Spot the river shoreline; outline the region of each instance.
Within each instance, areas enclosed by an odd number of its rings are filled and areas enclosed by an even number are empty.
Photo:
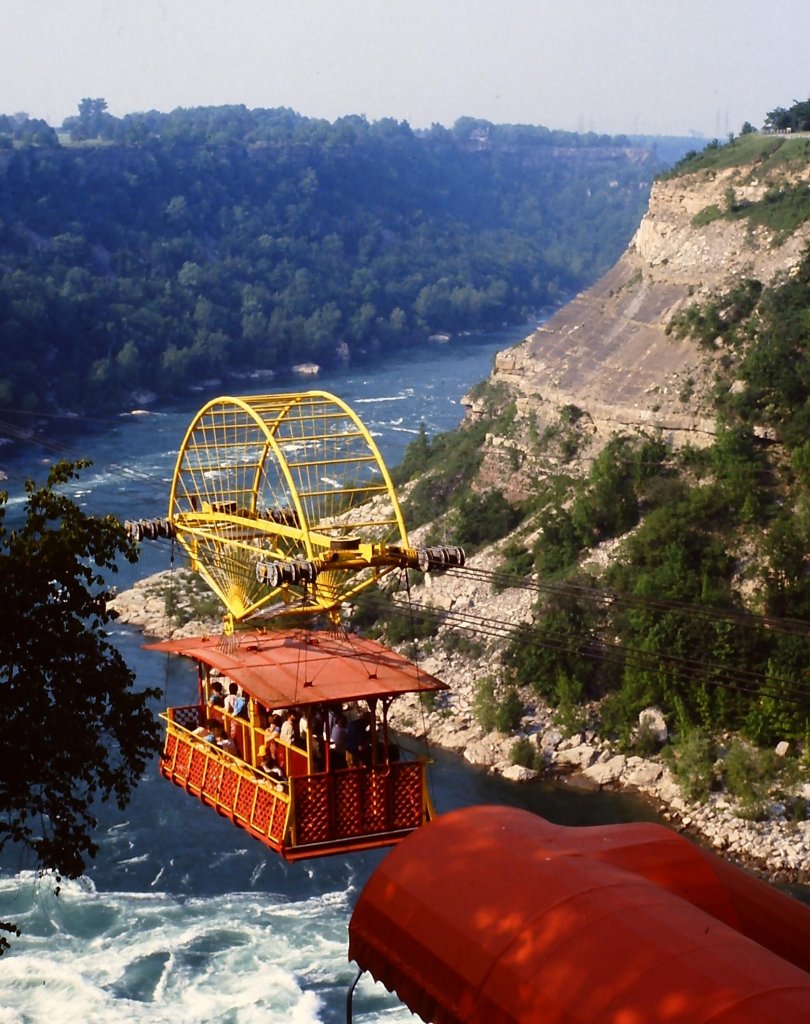
[[[474,695],[469,662],[438,652],[420,660],[420,667],[450,684],[448,703],[427,710],[414,695],[399,701],[391,725],[411,735],[424,733],[430,744],[459,754],[470,763],[522,785],[543,777],[585,788],[632,792],[646,800],[673,828],[690,834],[725,858],[780,884],[810,884],[810,821],[789,821],[784,806],[772,804],[768,821],[751,821],[741,816],[732,798],[724,792],[712,793],[704,804],[685,800],[673,772],[660,756],[642,757],[624,754],[587,727],[564,736],[552,709],[532,702],[531,695],[525,695],[525,712],[517,732],[507,736],[497,732],[484,733],[473,716]],[[115,596],[110,606],[119,620],[137,628],[154,639],[210,633],[221,629],[220,618],[196,614],[193,599],[179,598],[179,616],[171,617],[166,610],[166,593],[169,588],[186,595],[192,575],[185,569],[162,572],[138,581],[132,588]],[[512,748],[520,738],[527,738],[542,756],[542,768],[531,769],[512,764]]]

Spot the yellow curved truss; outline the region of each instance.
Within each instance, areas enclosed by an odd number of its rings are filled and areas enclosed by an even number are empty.
[[[234,621],[242,620],[284,598],[288,611],[333,611],[343,602],[403,562],[394,554],[407,549],[407,534],[394,488],[377,446],[357,415],[340,399],[322,390],[297,393],[242,397],[220,397],[206,404],[190,425],[180,449],[171,488],[168,518],[196,568],[220,598]],[[257,579],[257,563],[286,562],[304,560],[318,567],[317,578],[306,584],[288,583],[272,588]]]

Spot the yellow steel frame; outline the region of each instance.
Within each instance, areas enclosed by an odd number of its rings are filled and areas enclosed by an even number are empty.
[[[216,398],[204,406],[190,424],[180,449],[171,486],[168,517],[193,564],[224,604],[234,622],[276,605],[283,611],[334,611],[345,601],[403,563],[401,551],[407,548],[407,533],[392,481],[374,440],[356,414],[342,400],[324,390],[272,395]],[[314,562],[320,570],[314,583],[288,584],[272,589],[255,579],[258,561],[290,561],[298,559]]]

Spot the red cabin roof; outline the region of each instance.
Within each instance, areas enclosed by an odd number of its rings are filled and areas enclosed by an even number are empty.
[[[363,890],[351,918],[349,957],[400,996],[413,1012],[437,1024],[767,1024],[810,1022],[810,975],[794,964],[805,961],[810,932],[810,909],[737,870],[738,879],[730,883],[725,869],[713,874],[718,859],[663,827],[649,824],[575,829],[555,826],[528,812],[504,807],[473,807],[441,816],[410,836],[381,862]],[[793,964],[752,939],[772,933],[793,949]]]
[[[398,695],[409,692],[447,690],[447,685],[424,671],[412,662],[375,641],[354,635],[336,636],[326,631],[285,630],[285,631],[238,633],[232,637],[203,636],[169,640],[146,645],[148,649],[165,651],[190,657],[220,671],[266,707],[272,708],[331,702],[346,702]]]

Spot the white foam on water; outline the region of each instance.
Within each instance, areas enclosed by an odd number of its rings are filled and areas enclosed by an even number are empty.
[[[235,858],[241,858],[247,856],[248,852],[247,848],[241,847],[241,848],[223,851],[219,852],[215,857],[213,855],[208,867],[212,870],[219,870],[231,860]]]
[[[147,853],[125,859],[118,860],[118,866],[129,866],[148,862],[151,856]]]
[[[266,872],[267,863],[266,859],[258,862],[251,873],[250,882],[252,886],[256,886],[259,880]]]
[[[360,398],[356,398],[353,400],[353,404],[373,404],[380,403],[395,402],[407,400],[410,396],[407,391],[396,395]]]
[[[0,917],[16,921],[23,933],[3,959],[3,1015],[0,1024],[53,1024],[165,1024],[183,1021],[255,1024],[280,1015],[294,1024],[322,1024],[343,1019],[345,995],[355,970],[346,957],[350,892],[331,891],[295,901],[273,893],[243,892],[191,898],[164,893],[99,892],[88,879],[64,883],[57,897],[54,880],[30,874],[0,879]],[[355,1001],[357,1024],[413,1019],[390,995],[369,989],[371,996]]]

